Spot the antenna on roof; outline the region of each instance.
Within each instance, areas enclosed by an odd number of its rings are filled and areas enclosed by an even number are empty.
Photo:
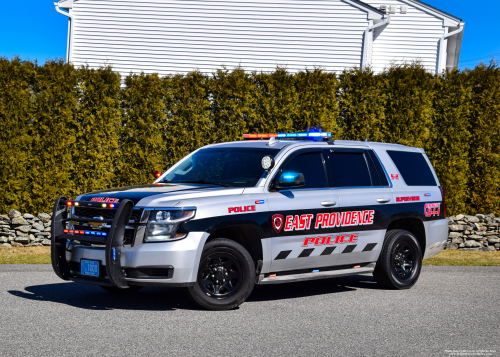
[[[278,143],[278,142],[275,137],[271,137],[269,140],[268,144],[266,145],[271,146],[272,146]]]

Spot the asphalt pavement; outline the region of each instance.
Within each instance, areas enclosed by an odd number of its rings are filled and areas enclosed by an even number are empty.
[[[96,286],[61,281],[52,271],[51,266],[33,265],[2,265],[0,269],[0,356],[210,356],[416,356],[500,356],[500,267],[424,267],[420,279],[412,289],[404,291],[382,290],[369,275],[278,285],[257,286],[248,301],[234,311],[216,312],[201,310],[187,299],[182,289],[148,287],[130,295],[113,295]]]

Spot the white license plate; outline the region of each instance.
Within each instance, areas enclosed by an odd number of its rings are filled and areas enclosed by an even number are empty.
[[[82,259],[81,262],[81,274],[84,275],[96,277],[99,277],[99,261],[88,260]]]

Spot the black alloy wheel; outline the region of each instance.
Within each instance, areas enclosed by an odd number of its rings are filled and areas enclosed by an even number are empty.
[[[408,231],[400,229],[396,229],[387,232],[385,238],[384,244],[378,260],[373,274],[376,281],[381,285],[390,289],[407,289],[412,287],[417,281],[421,272],[422,262],[422,252],[418,241],[414,234]]]
[[[231,254],[223,252],[217,252],[208,256],[200,263],[200,267],[198,279],[203,287],[206,294],[218,298],[226,298],[232,295],[237,291],[243,280],[243,269],[237,258]]]
[[[393,266],[397,275],[399,279],[404,280],[410,278],[414,270],[414,266],[413,262],[415,255],[414,247],[406,240],[404,240],[398,244],[392,256]]]
[[[251,293],[255,284],[256,269],[254,261],[246,249],[241,245],[233,240],[222,238],[218,238],[209,241],[205,246],[200,261],[196,283],[192,286],[186,289],[189,296],[193,301],[205,309],[214,310],[227,310],[234,309],[245,301]]]

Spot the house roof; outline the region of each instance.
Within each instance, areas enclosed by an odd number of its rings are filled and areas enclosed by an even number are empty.
[[[401,1],[409,3],[415,6],[424,8],[425,9],[437,16],[446,19],[448,19],[455,22],[457,22],[452,25],[458,26],[458,24],[462,22],[462,19],[455,16],[437,8],[430,5],[420,0],[401,0]],[[453,24],[445,24],[445,26],[449,26]]]
[[[384,17],[385,13],[379,9],[376,8],[359,0],[340,0],[351,5],[359,9],[368,13],[368,19],[380,19]]]
[[[379,9],[376,8],[359,0],[350,0],[355,3],[356,3],[361,6],[365,8],[378,13],[382,15],[385,15],[385,13]]]

